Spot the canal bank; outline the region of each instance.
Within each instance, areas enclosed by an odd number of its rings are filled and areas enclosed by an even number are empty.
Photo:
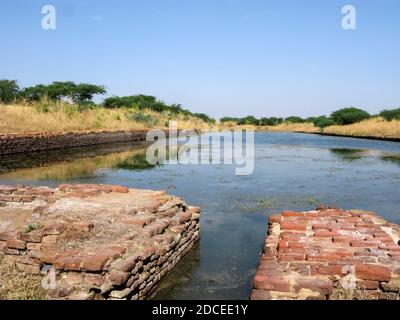
[[[183,198],[188,203],[201,206],[201,239],[184,258],[184,263],[178,263],[159,285],[153,295],[154,299],[248,299],[252,289],[251,285],[263,248],[268,216],[284,210],[309,211],[323,203],[341,208],[356,208],[377,212],[388,221],[400,224],[400,214],[398,203],[400,196],[400,169],[399,165],[400,145],[393,142],[310,135],[294,133],[271,133],[255,132],[255,170],[251,176],[236,176],[233,165],[171,165],[149,166],[145,161],[145,148],[134,143],[123,143],[111,148],[106,145],[81,150],[74,158],[63,150],[55,151],[51,159],[42,158],[44,164],[22,169],[12,169],[12,161],[8,162],[4,172],[0,176],[0,184],[15,186],[22,184],[55,187],[62,183],[75,184],[89,183],[121,185],[137,189],[167,190],[168,194]]]
[[[113,185],[77,184],[73,185],[63,184],[56,188],[42,187],[18,187],[0,186],[0,214],[2,218],[0,225],[0,252],[3,256],[1,263],[15,268],[20,272],[39,275],[44,274],[46,281],[46,297],[52,299],[145,299],[153,292],[164,276],[174,268],[199,239],[199,228],[200,208],[189,206],[181,199],[161,191],[139,190]],[[18,286],[14,287],[9,290],[18,290]]]

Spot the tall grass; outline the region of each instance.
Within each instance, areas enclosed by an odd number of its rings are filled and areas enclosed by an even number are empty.
[[[97,107],[90,109],[80,110],[79,106],[66,103],[44,100],[34,104],[22,103],[18,104],[4,105],[0,104],[0,133],[24,133],[47,132],[59,132],[89,130],[125,130],[146,129],[152,127],[164,128],[168,126],[168,121],[173,120],[177,120],[179,129],[190,128],[196,129],[208,128],[209,124],[198,118],[172,114],[168,112],[162,112],[160,113],[148,110],[140,111],[135,111],[127,109],[106,109],[101,107]]]
[[[385,138],[389,138],[400,139],[400,120],[387,121],[381,118],[373,118],[366,120],[360,122],[349,125],[340,126],[336,125],[325,128],[323,132],[329,134],[334,134],[348,136],[368,137]]]

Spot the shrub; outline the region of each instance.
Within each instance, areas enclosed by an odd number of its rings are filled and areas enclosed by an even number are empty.
[[[221,124],[222,123],[229,122],[239,123],[240,118],[239,120],[239,118],[229,117],[224,117],[220,119]]]
[[[384,110],[379,113],[379,117],[380,116],[386,120],[388,121],[395,120],[400,120],[400,108],[396,108],[398,109],[386,110]]]
[[[249,116],[239,119],[239,124],[242,125],[259,125],[259,120],[253,116]]]
[[[331,118],[324,116],[320,116],[318,117],[314,117],[312,121],[311,121],[314,125],[315,126],[321,128],[321,129],[335,124],[333,120]]]
[[[13,101],[17,98],[19,94],[19,90],[20,90],[16,80],[0,80],[0,102],[5,103],[9,103]]]
[[[215,119],[211,118],[207,115],[203,113],[194,113],[193,116],[200,119],[204,121],[204,122],[211,123],[215,122]]]
[[[336,124],[343,125],[351,124],[362,121],[363,120],[368,119],[371,117],[369,113],[363,110],[357,108],[351,107],[347,107],[349,108],[344,108],[336,111],[331,114],[332,119]]]
[[[289,123],[302,123],[306,122],[305,119],[302,118],[297,116],[291,116],[286,118],[285,118],[284,122]]]
[[[265,117],[260,119],[260,125],[263,126],[274,126],[279,124],[283,122],[283,118],[279,118],[275,117],[265,118]]]
[[[153,126],[158,124],[158,120],[153,118],[152,116],[147,114],[143,114],[142,112],[131,112],[127,114],[127,118],[132,121],[144,124],[149,126]]]

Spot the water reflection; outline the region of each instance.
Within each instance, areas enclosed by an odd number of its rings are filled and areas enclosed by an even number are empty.
[[[19,169],[19,160],[13,162],[2,159],[1,167],[3,174],[0,174],[0,179],[14,180],[67,180],[77,178],[94,176],[99,169],[115,169],[134,170],[139,171],[153,168],[156,166],[147,162],[146,157],[146,145],[121,145],[116,147],[104,146],[91,149],[78,149],[74,154],[69,153],[39,154],[34,155],[30,163],[31,167]],[[29,162],[24,164],[29,165]]]
[[[351,161],[358,160],[364,157],[365,155],[365,151],[363,150],[358,149],[342,148],[331,148],[330,151],[333,155],[345,161]]]
[[[0,161],[0,184],[55,184],[62,180],[68,183],[90,183],[119,184],[134,188],[165,190],[184,199],[189,204],[198,205],[202,208],[201,219],[200,242],[162,282],[153,298],[184,299],[247,299],[251,289],[251,283],[263,244],[267,228],[267,215],[284,210],[311,210],[321,203],[349,209],[362,209],[374,211],[395,223],[400,223],[399,199],[400,195],[400,143],[288,133],[261,133],[255,133],[255,170],[251,176],[235,176],[233,165],[165,165],[153,167],[145,161],[146,146],[123,144],[106,145],[60,153],[55,151],[49,155],[39,155],[25,161],[23,156],[15,157],[7,161],[2,157]]]
[[[384,161],[387,161],[393,163],[397,165],[400,165],[400,155],[386,155],[388,156],[383,156],[380,158]]]

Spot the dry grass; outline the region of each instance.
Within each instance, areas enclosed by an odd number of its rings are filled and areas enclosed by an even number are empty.
[[[239,126],[233,122],[226,122],[225,123],[221,123],[217,126],[221,130],[225,129],[226,130],[231,130],[240,128],[241,129],[251,129],[257,131],[279,131],[300,132],[306,132],[315,133],[320,132],[320,129],[316,127],[311,123],[285,123],[274,126],[265,126],[243,125]]]
[[[19,169],[19,170],[8,172],[4,174],[0,174],[0,179],[9,179],[16,180],[20,179],[43,180],[52,180],[61,181],[80,177],[91,176],[95,174],[97,170],[104,168],[114,168],[122,163],[131,161],[135,159],[134,157],[143,155],[144,158],[146,153],[146,148],[144,147],[138,149],[122,152],[112,153],[105,155],[101,155],[93,157],[88,157],[54,164],[50,164],[39,167]]]
[[[365,120],[361,122],[349,125],[341,126],[332,126],[325,128],[323,132],[329,134],[341,135],[345,136],[368,137],[385,138],[389,138],[400,139],[400,120],[387,121],[381,118],[372,118],[374,119]]]
[[[3,258],[0,254],[0,300],[36,300],[45,298],[45,292],[41,284],[42,277],[39,275],[32,275],[21,272],[16,269],[14,265],[10,265],[3,262]]]
[[[316,127],[311,123],[285,123],[274,126],[267,126],[261,127],[261,130],[274,131],[282,131],[301,132],[316,133],[320,132],[320,128]]]
[[[112,110],[100,108],[78,112],[76,107],[63,103],[49,103],[45,106],[48,111],[44,113],[42,105],[31,105],[27,104],[9,105],[0,105],[0,133],[24,133],[47,132],[58,132],[88,130],[126,130],[145,129],[153,127],[161,128],[165,128],[170,120],[177,120],[179,129],[194,129],[209,128],[208,124],[197,118],[180,115],[173,115],[166,113],[159,113],[148,110],[144,111],[137,111],[137,114],[143,115],[145,119],[139,120],[132,120],[128,118],[132,111],[125,109]]]

